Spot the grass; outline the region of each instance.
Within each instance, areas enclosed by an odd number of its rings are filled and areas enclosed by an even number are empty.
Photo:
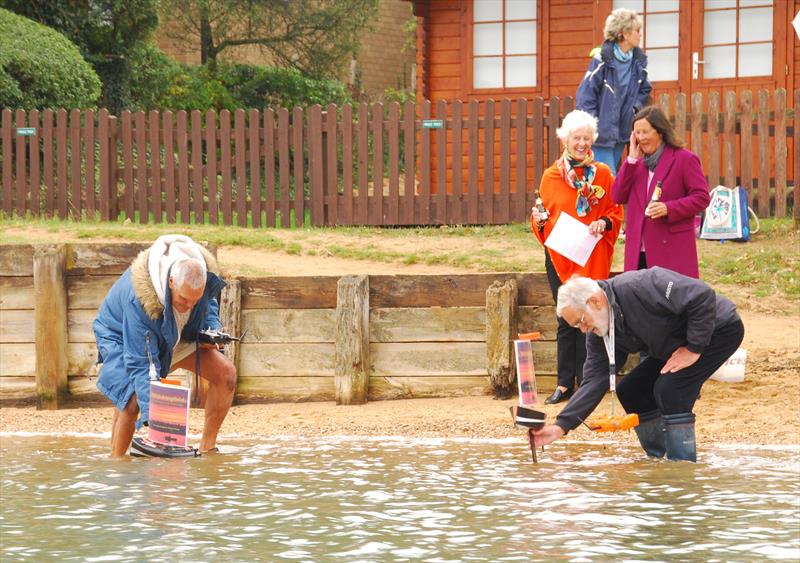
[[[180,233],[221,246],[232,246],[280,252],[295,256],[330,256],[344,259],[403,265],[420,264],[451,267],[456,271],[543,271],[543,251],[525,224],[501,226],[454,226],[398,228],[358,227],[279,229],[257,229],[234,226],[164,224],[140,225],[134,223],[40,219],[0,218],[0,244],[35,242],[37,232],[49,233],[61,240],[105,240],[150,241],[163,234]],[[697,241],[702,278],[712,284],[742,291],[755,298],[774,296],[795,301],[800,297],[800,233],[790,219],[763,219],[759,232],[747,243]],[[615,255],[614,270],[622,270],[622,241]]]

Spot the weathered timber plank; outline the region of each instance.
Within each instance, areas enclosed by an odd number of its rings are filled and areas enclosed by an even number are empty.
[[[122,273],[129,267],[140,251],[147,249],[152,245],[153,241],[143,242],[110,243],[91,243],[71,244],[67,245],[67,271],[69,276],[84,275],[118,275]],[[195,241],[206,247],[216,257],[217,250],[216,245],[206,243],[202,241]]]
[[[403,376],[426,375],[455,376],[486,376],[486,351],[485,344],[481,342],[451,343],[430,342],[426,343],[376,343],[370,345],[371,368],[371,376]]]
[[[307,343],[303,344],[265,343],[250,343],[245,340],[240,347],[239,372],[239,381],[251,377],[260,377],[276,375],[334,376],[334,365],[335,347],[333,343]]]
[[[416,377],[396,376],[370,377],[368,401],[416,398],[467,396],[486,395],[492,392],[488,377],[484,376],[438,377]]]
[[[129,243],[88,243],[67,245],[67,270],[69,276],[94,275],[102,274],[117,275],[122,273],[128,268],[139,252],[149,247],[153,242],[131,242]]]
[[[363,404],[366,400],[369,377],[369,316],[369,284],[367,275],[348,275],[340,278],[337,288],[335,360],[335,399],[337,404],[342,405]]]
[[[504,282],[509,279],[515,279],[518,287],[518,301],[520,305],[552,305],[552,297],[545,273],[488,273],[482,274],[439,275],[416,275],[370,276],[370,303],[373,308],[453,306],[460,307],[485,306],[485,291],[495,281]]]
[[[35,339],[35,313],[33,309],[19,309],[17,310],[0,310],[0,343],[33,343]]]
[[[296,277],[242,278],[242,309],[280,309],[301,307],[306,309],[315,308],[335,308],[336,302],[338,276]]]
[[[69,391],[72,398],[78,398],[82,400],[93,399],[101,399],[106,400],[104,396],[96,387],[96,378],[83,375],[75,375],[69,377]]]
[[[96,309],[68,309],[68,342],[73,343],[95,343],[95,337],[92,326],[97,313]]]
[[[290,402],[313,401],[333,401],[335,392],[334,385],[334,377],[292,376],[271,376],[269,377],[257,377],[239,378],[235,400],[238,404],[250,402],[260,402],[279,401]]]
[[[437,307],[435,308],[373,308],[370,312],[370,342],[414,342],[437,341],[448,342],[459,341],[484,342],[485,307]]]
[[[0,344],[0,377],[15,376],[35,377],[35,344],[31,342],[29,343],[14,343]]]
[[[33,245],[25,244],[4,244],[0,246],[0,276],[33,276],[33,258],[35,249]]]
[[[518,334],[517,311],[517,285],[515,280],[511,279],[504,282],[495,282],[486,290],[486,325],[485,329],[486,351],[486,364],[492,386],[496,397],[505,398],[513,395],[515,389],[514,382],[516,378],[515,367],[515,359],[512,348],[512,342]]]
[[[518,333],[525,333],[537,331],[541,332],[542,340],[555,340],[557,331],[557,322],[554,305],[547,305],[549,306],[519,307],[518,328]]]
[[[69,343],[67,347],[68,369],[68,373],[71,375],[95,376],[97,372],[97,350],[94,342],[73,343]]]
[[[67,275],[68,304],[70,308],[81,309],[92,309],[97,310],[108,292],[114,283],[119,279],[119,275],[83,276],[73,276]]]
[[[487,376],[485,344],[472,342],[450,343],[428,342],[430,343],[373,343],[370,350],[372,366],[371,376]],[[556,343],[552,341],[537,341],[532,344],[536,374],[556,373]]]
[[[274,342],[292,343],[297,342],[335,342],[335,309],[252,309],[241,311],[241,331],[247,330],[246,341],[252,343],[261,342],[265,343]]]
[[[38,245],[34,257],[34,290],[36,302],[34,320],[37,394],[39,399],[38,409],[58,409],[60,404],[66,400],[68,394],[67,327],[67,300],[66,281],[67,253],[64,245]]]
[[[0,377],[0,400],[13,400],[28,399],[35,400],[36,396],[36,384],[34,376],[9,376],[7,377]]]
[[[32,276],[15,277],[3,276],[0,279],[0,310],[7,309],[33,309],[35,304],[33,278]]]

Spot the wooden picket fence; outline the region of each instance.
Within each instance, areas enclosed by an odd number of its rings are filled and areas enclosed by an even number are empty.
[[[260,227],[371,225],[499,224],[525,221],[544,169],[561,152],[555,129],[574,106],[573,98],[514,100],[422,103],[357,105],[261,110],[124,113],[117,118],[106,111],[2,111],[0,118],[0,209],[4,214],[116,220],[126,218],[139,223],[204,223]],[[692,96],[690,109],[684,94],[658,99],[694,151],[701,156],[711,188],[717,184],[745,186],[759,216],[785,217],[790,206],[798,218],[800,187],[794,180],[800,160],[800,114],[787,106],[786,90],[726,94],[722,108],[719,95],[712,93],[705,102],[699,94]],[[794,91],[794,108],[800,107],[800,90]]]

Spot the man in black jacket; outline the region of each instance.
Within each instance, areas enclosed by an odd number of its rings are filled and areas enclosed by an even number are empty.
[[[703,384],[738,348],[744,336],[744,327],[733,303],[715,292],[704,282],[658,267],[645,270],[631,271],[602,282],[576,276],[562,285],[558,292],[557,315],[586,334],[587,359],[584,365],[583,383],[553,424],[534,432],[535,446],[549,444],[576,427],[597,407],[610,385],[610,370],[624,365],[628,354],[644,352],[649,356],[622,379],[617,388],[618,399],[627,413],[638,413],[640,424],[635,429],[642,447],[649,456],[694,461],[696,456],[693,407]]]

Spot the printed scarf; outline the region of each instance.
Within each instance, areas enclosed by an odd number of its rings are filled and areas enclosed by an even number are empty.
[[[576,162],[565,148],[562,156],[555,162],[565,183],[577,191],[576,204],[576,212],[579,217],[587,216],[591,206],[597,206],[605,193],[604,189],[600,186],[592,184],[597,169],[593,162],[593,154],[590,150],[582,162]],[[584,167],[584,175],[582,179],[578,178],[576,167]]]

